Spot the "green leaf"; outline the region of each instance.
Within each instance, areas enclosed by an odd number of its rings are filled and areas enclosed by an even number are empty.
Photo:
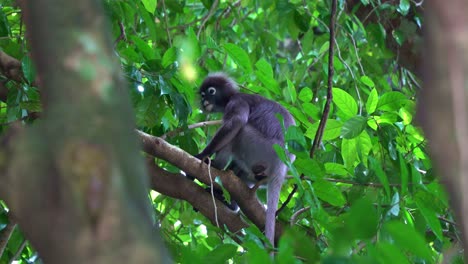
[[[312,184],[316,194],[319,198],[326,202],[330,203],[331,205],[340,207],[344,205],[346,201],[340,190],[332,183],[321,179],[318,179]]]
[[[302,88],[299,93],[299,100],[306,103],[311,102],[312,98],[313,98],[313,94],[312,90],[308,87],[304,87],[306,88]]]
[[[376,109],[378,104],[379,98],[378,99],[378,94],[375,88],[373,89],[372,89],[369,95],[368,99],[366,103],[366,110],[369,115],[373,113]]]
[[[383,242],[379,241],[375,246],[377,250],[374,254],[380,262],[377,263],[390,264],[396,263],[401,264],[410,264],[409,260],[408,259],[402,251],[396,246],[387,242]]]
[[[359,156],[362,162],[367,166],[368,162],[368,155],[372,148],[372,141],[367,131],[363,131],[356,139],[356,143]]]
[[[35,79],[36,75],[36,71],[34,66],[29,56],[24,56],[23,60],[22,61],[22,68],[24,75],[24,76],[29,84],[33,83]]]
[[[138,9],[139,13],[143,19],[144,22],[147,27],[148,33],[153,43],[156,43],[157,41],[157,35],[155,23],[150,14],[146,9],[146,8],[147,7],[143,8],[145,6],[141,6],[141,3],[138,3]],[[156,0],[152,0],[154,1]]]
[[[275,258],[275,263],[296,263],[296,259],[300,258],[302,263],[312,263],[320,259],[320,254],[317,246],[315,241],[311,239],[306,232],[299,228],[288,228],[283,234],[280,239],[279,244],[279,251],[281,254],[285,254],[289,253],[293,258],[288,260],[282,257]],[[249,263],[260,263],[264,264],[266,262],[257,262],[249,261]]]
[[[297,94],[296,89],[293,83],[288,79],[287,80],[287,89],[285,91],[286,98],[287,98],[291,101],[289,102],[295,103],[297,98]]]
[[[243,69],[247,71],[246,73],[249,74],[252,72],[252,67],[250,59],[246,51],[238,46],[234,44],[230,43],[228,43],[224,45],[224,47],[229,56]]]
[[[132,35],[130,38],[134,43],[137,48],[141,53],[146,60],[151,60],[156,58],[156,54],[154,49],[152,47],[151,48],[147,42],[136,36]]]
[[[281,161],[286,162],[288,160],[284,148],[277,144],[275,144],[274,143],[273,148],[280,159]]]
[[[214,249],[205,256],[204,259],[202,263],[224,263],[234,256],[237,252],[238,246],[237,246],[233,244],[220,244]]]
[[[160,121],[161,117],[160,112],[163,106],[156,96],[147,96],[137,104],[136,107],[137,125],[140,126],[150,127],[151,128],[157,125]]]
[[[427,195],[422,190],[415,195],[414,200],[416,204],[427,223],[427,224],[432,230],[439,240],[443,240],[443,231],[439,220],[437,216],[437,212],[433,209],[435,209],[433,197],[432,195]]]
[[[413,116],[412,112],[411,112],[405,107],[401,107],[399,111],[399,116],[402,118],[403,122],[404,125],[408,125],[412,122]]]
[[[408,14],[410,7],[410,1],[408,0],[400,0],[400,3],[397,9],[399,13],[400,13],[404,16],[406,16]]]
[[[329,48],[329,41],[326,41],[321,47],[319,51],[319,55],[320,54],[327,52]]]
[[[4,11],[3,10],[3,5],[1,9],[0,7],[0,37],[8,37],[8,36],[11,32],[11,31],[7,16],[6,16]]]
[[[371,201],[366,198],[361,198],[353,203],[350,209],[345,221],[346,225],[349,225],[349,228],[353,234],[353,239],[369,239],[375,236],[379,223],[379,218],[375,209]]]
[[[306,103],[308,102],[304,103],[303,102],[302,107],[304,112],[308,117],[314,119],[312,120],[316,120],[320,119],[321,113],[320,109],[315,105],[311,103]]]
[[[324,164],[326,173],[328,174],[335,175],[343,176],[347,176],[349,173],[344,165],[336,163],[329,162]]]
[[[358,157],[356,143],[356,138],[352,139],[342,139],[341,152],[345,167],[349,170],[354,164]]]
[[[405,95],[400,92],[392,91],[393,92],[388,92],[382,95],[378,102],[377,109],[384,111],[398,111],[408,100]]]
[[[356,115],[358,110],[358,108],[357,104],[355,100],[350,94],[343,90],[339,88],[333,88],[332,93],[333,91],[333,101],[337,106],[346,116],[351,117]]]
[[[409,172],[406,161],[400,153],[399,155],[400,167],[401,185],[401,191],[402,195],[405,195],[407,193],[408,189],[409,176]]]
[[[426,243],[423,237],[412,227],[401,222],[393,221],[384,224],[384,228],[391,236],[396,246],[403,250],[413,253],[417,256],[427,260],[431,260],[431,252]]]
[[[285,135],[285,141],[286,143],[287,141],[288,147],[292,147],[297,150],[300,149],[304,150],[305,149],[307,144],[303,132],[299,127],[295,126],[291,126],[287,128]],[[295,144],[299,144],[299,146],[295,146]]]
[[[275,78],[274,77],[273,71],[271,66],[266,60],[262,58],[262,59],[258,60],[256,64],[255,65],[257,69],[255,72],[255,74],[257,77],[263,84],[266,88],[275,93],[279,93],[279,86]]]
[[[261,58],[261,59],[257,61],[255,65],[257,69],[267,77],[269,78],[273,78],[274,76],[273,70],[270,64],[263,58]]]
[[[360,116],[356,116],[346,121],[342,128],[341,132],[341,136],[343,136],[343,138],[349,139],[354,138],[361,134],[361,133],[365,128],[367,124],[367,119],[364,117]]]
[[[157,2],[156,0],[142,0],[142,2],[145,8],[149,13],[154,14],[155,10],[156,10]]]
[[[343,124],[341,121],[333,119],[329,119],[326,124],[322,139],[323,140],[332,140],[340,136]],[[309,138],[314,139],[320,122],[316,122],[306,130],[305,136]]]
[[[395,216],[398,216],[400,213],[400,197],[398,192],[395,192],[393,196],[390,205],[391,203],[391,208],[389,209],[389,213]]]
[[[177,59],[177,51],[175,47],[172,47],[168,49],[163,56],[162,61],[162,65],[165,69],[166,68],[170,65],[174,63]]]
[[[375,85],[371,78],[367,76],[361,76],[360,81],[370,88],[374,88],[375,86]]]
[[[371,164],[371,168],[375,173],[378,178],[383,185],[387,196],[390,198],[391,196],[390,187],[389,183],[388,178],[384,171],[383,171],[381,163],[375,159],[371,157],[369,157],[369,160]]]
[[[311,160],[310,158],[302,158],[298,157],[294,163],[295,167],[302,173],[309,175],[312,179],[321,178],[324,176],[324,172],[322,166],[322,164],[318,163],[315,159]]]
[[[245,253],[250,263],[261,263],[268,264],[273,263],[267,252],[264,247],[259,245],[253,241],[251,240],[244,240],[246,241],[242,244],[244,248],[248,249],[246,253]],[[203,262],[206,263],[208,262]]]
[[[306,32],[309,30],[311,17],[309,16],[307,12],[304,12],[304,14],[299,13],[296,8],[294,11],[294,20],[296,25],[301,31]]]
[[[40,102],[41,101],[22,101],[24,102],[20,102],[19,106],[23,109],[34,112],[42,112],[42,106]]]

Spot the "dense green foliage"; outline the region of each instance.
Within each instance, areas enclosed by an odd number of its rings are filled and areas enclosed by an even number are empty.
[[[459,240],[444,190],[433,174],[424,136],[414,122],[416,93],[419,88],[418,78],[398,63],[396,54],[386,46],[386,39],[393,38],[401,45],[421,27],[421,16],[410,1],[380,5],[375,1],[364,1],[346,9],[344,1],[339,1],[334,57],[333,102],[321,145],[312,160],[308,157],[326,99],[330,8],[329,1],[259,1],[123,0],[105,2],[105,11],[109,18],[116,52],[128,80],[138,128],[157,136],[207,119],[200,111],[196,88],[208,72],[224,71],[233,76],[247,93],[257,93],[281,103],[294,115],[298,125],[286,131],[289,147],[298,157],[290,169],[290,176],[282,189],[281,202],[285,201],[296,183],[298,189],[278,218],[289,227],[281,239],[276,261],[280,263],[320,262],[327,263],[434,263],[440,261],[446,251],[455,247]],[[214,226],[203,216],[193,210],[191,204],[151,192],[155,216],[169,248],[178,263],[222,263],[229,259],[236,263],[266,263],[270,261],[262,242],[265,238],[255,226],[246,230],[241,244],[237,244],[226,232]],[[34,74],[29,56],[19,9],[4,1],[0,14],[0,49],[22,62],[25,79],[22,83],[8,81],[9,91],[6,102],[0,102],[0,133],[14,120],[29,121],[29,113],[41,111],[38,90],[33,84]],[[217,127],[189,129],[166,140],[195,155],[213,134]],[[10,260],[25,238],[16,230],[0,263]],[[373,15],[385,14],[379,22],[364,21],[354,13],[368,5],[374,6]],[[389,36],[384,29],[386,20],[391,18],[401,21]],[[34,257],[35,251],[28,246],[21,254],[23,263]],[[6,208],[4,204],[0,216],[0,232],[6,225]],[[160,165],[171,171],[179,170],[161,160]]]

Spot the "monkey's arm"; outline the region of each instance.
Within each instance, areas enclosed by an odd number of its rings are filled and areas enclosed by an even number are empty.
[[[240,99],[232,98],[225,108],[223,119],[223,125],[217,132],[211,141],[208,145],[200,154],[196,155],[196,157],[201,158],[207,157],[212,155],[220,150],[232,141],[241,129],[241,128],[247,124],[249,113],[250,111],[248,103]]]

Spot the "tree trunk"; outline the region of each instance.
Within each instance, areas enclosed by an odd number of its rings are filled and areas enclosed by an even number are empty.
[[[97,1],[23,0],[23,10],[33,57],[41,82],[41,98],[44,109],[43,118],[31,127],[11,132],[0,151],[1,157],[7,157],[0,164],[0,198],[6,201],[21,228],[46,263],[160,263],[168,261],[152,219],[147,192],[147,175],[134,132],[134,121],[126,85],[121,75],[119,63],[115,60],[106,29],[106,20]]]
[[[451,197],[452,206],[458,218],[458,222],[463,235],[463,243],[467,246],[468,216],[468,152],[468,16],[468,8],[467,1],[458,0],[452,1],[434,1],[429,1],[429,7],[426,14],[426,42],[425,83],[420,99],[418,115],[428,137],[435,166],[439,171]],[[468,259],[468,251],[465,249],[465,259]]]

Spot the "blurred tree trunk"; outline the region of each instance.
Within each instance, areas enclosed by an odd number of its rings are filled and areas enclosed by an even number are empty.
[[[426,38],[425,84],[420,99],[418,114],[430,143],[431,150],[435,165],[439,172],[451,198],[452,206],[458,218],[458,222],[463,235],[463,243],[467,246],[468,215],[468,84],[468,1],[459,0],[445,1],[431,0],[427,9],[425,22],[427,30]],[[465,260],[468,260],[468,250],[465,250]]]
[[[32,126],[25,129],[18,128],[0,141],[0,198],[6,201],[22,229],[45,263],[159,263],[169,261],[158,236],[157,227],[153,226],[147,191],[147,173],[139,151],[136,136],[133,130],[134,122],[126,87],[120,71],[120,65],[114,58],[110,40],[105,30],[106,20],[97,1],[24,0],[22,4],[32,54],[41,82],[41,99],[44,107],[43,118]]]

